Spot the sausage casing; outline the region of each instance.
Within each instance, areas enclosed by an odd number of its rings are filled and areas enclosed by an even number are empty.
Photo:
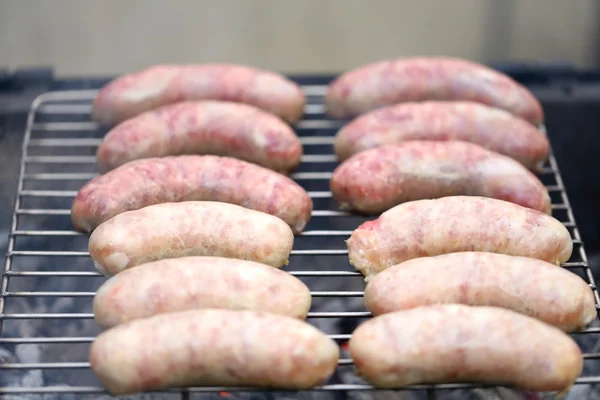
[[[398,204],[412,200],[427,199],[456,195],[471,195],[501,199],[546,213],[551,213],[551,203],[549,194],[542,182],[530,171],[516,161],[506,156],[492,152],[476,144],[458,141],[409,141],[398,144],[382,146],[356,154],[337,167],[332,176],[330,187],[333,195],[343,209],[351,209],[366,213],[380,213]]]
[[[202,101],[171,104],[148,111],[125,121],[110,130],[104,138],[97,151],[97,162],[101,172],[105,172],[135,159],[187,154],[209,154],[233,157],[251,162],[282,173],[290,173],[300,164],[302,153],[302,146],[299,139],[289,125],[275,116],[252,106],[240,103],[213,101]]]
[[[303,319],[307,316],[311,303],[310,291],[304,283],[286,272],[255,262],[218,257],[182,257],[156,261],[126,270],[112,277],[99,288],[94,298],[94,316],[100,326],[107,328],[132,320],[170,312],[209,308],[219,308],[261,311]]]
[[[125,269],[156,260],[189,256],[215,256],[248,260],[262,263],[278,268],[287,263],[294,241],[294,236],[289,226],[279,218],[257,211],[226,203],[198,202],[163,203],[120,214],[100,225],[91,235],[89,241],[89,250],[91,258],[99,271],[107,275],[113,275]]]
[[[437,141],[458,140],[474,143],[493,151],[510,157],[518,161],[530,169],[536,169],[547,159],[550,148],[548,138],[536,127],[524,120],[504,110],[474,102],[460,101],[424,101],[398,104],[384,107],[367,113],[349,122],[337,133],[334,144],[335,152],[340,162],[361,151],[389,144],[395,144],[409,140],[433,140]]]
[[[543,111],[539,102],[530,91],[506,75],[480,64],[461,59],[438,57],[416,57],[381,61],[363,66],[343,74],[329,85],[325,100],[328,113],[337,118],[349,118],[383,106],[406,102],[431,100],[454,101],[472,101],[504,109],[536,125],[543,122]]]
[[[586,282],[574,273],[543,261],[529,258],[482,252],[462,252],[429,257],[413,259],[391,267],[376,275],[368,284],[365,291],[365,305],[375,315],[415,308],[421,306],[440,304],[463,304],[477,306],[492,306],[506,308],[535,318],[569,332],[585,327],[597,316],[593,292]]]
[[[419,200],[398,205],[385,212],[377,219],[363,223],[355,230],[347,241],[350,263],[365,275],[367,280],[377,273],[393,265],[415,258],[467,251],[481,251],[534,258],[557,264],[567,261],[571,256],[573,245],[569,231],[561,222],[546,214],[501,200],[472,196],[451,196],[433,200]]]
[[[121,213],[142,208],[149,205],[167,202],[196,201],[217,201],[239,205],[277,216],[290,225],[296,233],[302,231],[311,216],[312,202],[307,192],[299,185],[288,177],[251,163],[229,157],[188,155],[159,158],[151,158],[132,161],[114,170],[93,179],[81,188],[74,200],[71,213],[72,223],[78,231],[89,232],[105,221]]]
[[[563,391],[568,389],[582,372],[583,362],[581,351],[573,339],[560,330],[537,320],[512,311],[493,307],[473,307],[462,305],[438,305],[422,307],[381,315],[362,324],[354,331],[349,346],[358,374],[377,387],[392,388],[421,383],[480,382],[505,385],[513,385],[530,391]]]
[[[337,344],[313,326],[303,321],[279,315],[249,311],[240,311],[217,309],[207,309],[164,314],[123,324],[100,334],[91,346],[90,359],[92,370],[111,393],[117,395],[170,387],[189,386],[248,386],[292,389],[307,389],[325,382],[336,368],[339,352]]]
[[[250,104],[276,115],[289,122],[296,122],[303,114],[303,108],[306,100],[300,86],[279,74],[246,66],[227,64],[204,64],[200,65],[158,65],[133,73],[123,75],[110,82],[101,89],[93,103],[92,118],[99,123],[107,125],[118,123],[141,113],[160,106],[183,101],[200,100],[216,100],[237,102]]]

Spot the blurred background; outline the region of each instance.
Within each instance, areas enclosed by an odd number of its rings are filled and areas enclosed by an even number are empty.
[[[291,1],[263,0],[180,0],[170,1],[148,0],[115,0],[93,1],[69,0],[38,1],[34,0],[0,0],[0,66],[49,65],[60,75],[113,74],[137,69],[158,62],[193,62],[224,61],[242,63],[287,72],[335,72],[383,58],[411,55],[450,55],[488,62],[501,60],[540,61],[568,61],[579,67],[591,67],[600,63],[599,29],[600,7],[598,0],[450,0],[313,0]]]

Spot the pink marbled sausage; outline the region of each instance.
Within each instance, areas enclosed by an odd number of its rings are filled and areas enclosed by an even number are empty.
[[[310,324],[290,317],[250,311],[239,311],[219,309],[207,309],[164,314],[123,324],[100,334],[92,345],[90,351],[91,368],[108,390],[114,395],[118,395],[181,386],[247,386],[289,389],[307,389],[323,383],[332,375],[338,362],[339,348],[335,342]]]
[[[107,275],[114,275],[126,269],[155,260],[188,256],[213,256],[233,258],[258,262],[278,268],[287,263],[294,241],[294,236],[289,226],[279,218],[257,211],[226,203],[203,201],[164,203],[122,213],[101,224],[91,235],[89,241],[89,249],[90,255],[97,269]]]
[[[349,343],[349,349],[359,375],[375,386],[382,388],[396,388],[412,384],[466,382],[477,382],[513,386],[532,391],[567,391],[580,375],[583,368],[583,359],[581,351],[573,339],[560,330],[535,319],[512,311],[493,307],[473,307],[462,305],[438,305],[422,307],[381,315],[362,324],[355,330]]]
[[[107,328],[132,320],[171,312],[195,309],[218,308],[260,311],[303,319],[307,316],[311,303],[310,291],[304,283],[287,272],[256,262],[219,257],[182,257],[156,261],[123,271],[111,278],[98,289],[93,301],[94,317],[100,326]]]
[[[421,306],[440,304],[463,304],[477,306],[493,306],[505,308],[530,316],[569,332],[588,326],[597,315],[593,292],[586,282],[574,273],[543,261],[529,258],[482,252],[463,252],[413,259],[393,266],[376,275],[368,284],[365,291],[365,305],[375,315],[415,308]]]
[[[109,171],[129,161],[143,158],[158,157],[186,154],[210,154],[233,157],[251,162],[284,173],[292,172],[300,164],[302,153],[302,146],[299,139],[289,125],[277,117],[250,105],[228,102],[210,101],[171,104],[145,112],[121,123],[107,133],[97,151],[97,162],[101,172]]]
[[[467,60],[439,57],[418,57],[382,61],[363,66],[342,75],[329,85],[325,100],[328,113],[337,118],[349,118],[383,106],[404,102],[434,100],[462,100],[478,102],[506,110],[536,125],[543,122],[543,111],[539,102],[530,91],[506,75],[482,65]]]
[[[333,195],[343,209],[351,209],[365,213],[380,213],[400,203],[419,199],[436,198],[453,195],[471,195],[501,199],[546,213],[551,213],[550,197],[546,188],[536,176],[518,162],[508,157],[488,150],[475,144],[457,141],[407,141],[399,144],[382,146],[356,154],[337,167],[332,176],[330,184]]]
[[[569,231],[563,224],[549,215],[502,200],[472,196],[451,196],[433,200],[422,200],[405,203],[392,208],[381,215],[378,219],[364,223],[354,230],[347,242],[350,263],[365,275],[368,281],[377,273],[393,265],[415,258],[467,251],[479,251],[534,258],[557,264],[565,262],[570,258],[573,246]]]
[[[289,122],[294,122],[302,116],[306,100],[300,86],[279,74],[246,66],[227,64],[205,64],[201,65],[156,65],[135,73],[126,74],[111,81],[100,90],[93,104],[92,118],[99,123],[108,125],[123,121],[143,112],[163,105],[190,100],[217,100],[237,102],[250,104],[276,115]]]
[[[133,161],[93,179],[81,188],[74,200],[71,213],[72,223],[78,231],[91,232],[100,224],[121,213],[142,208],[149,205],[167,202],[196,201],[218,201],[239,205],[276,216],[290,225],[294,232],[301,232],[311,216],[312,202],[307,192],[290,178],[254,164],[227,157],[190,155],[159,158],[152,158]]]
[[[355,119],[343,127],[336,135],[334,146],[337,157],[342,161],[361,151],[389,144],[395,144],[408,140],[433,140],[437,141],[458,140],[474,143],[517,160],[528,168],[535,169],[547,159],[549,152],[549,142],[546,136],[537,128],[526,121],[504,110],[473,102],[463,101],[450,102],[438,101],[427,101],[423,102],[403,103],[385,107],[369,112]]]

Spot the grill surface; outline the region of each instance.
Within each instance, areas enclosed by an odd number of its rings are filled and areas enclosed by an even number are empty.
[[[46,394],[61,397],[68,394],[107,394],[88,367],[87,352],[99,329],[93,320],[91,304],[95,291],[105,280],[94,268],[87,251],[87,238],[72,230],[70,222],[70,205],[78,189],[96,174],[95,151],[105,131],[89,120],[89,113],[96,90],[47,92],[33,102],[25,131],[20,175],[0,293],[0,350],[7,349],[7,354],[0,353],[0,394]],[[308,320],[343,345],[340,364],[332,380],[314,392],[330,392],[335,397],[352,391],[373,392],[372,388],[354,375],[352,364],[344,345],[357,325],[370,316],[362,302],[364,285],[362,276],[349,265],[344,241],[359,224],[371,218],[358,217],[339,211],[329,192],[329,179],[336,162],[332,149],[333,136],[343,123],[328,119],[324,114],[323,99],[324,85],[303,86],[308,98],[305,119],[295,125],[304,147],[302,166],[292,177],[308,190],[314,204],[314,210],[306,231],[297,237],[287,270],[304,281],[310,288],[314,300]],[[585,279],[595,291],[597,307],[600,303],[592,275],[555,158],[552,154],[540,177],[551,193],[553,215],[567,226],[574,240],[574,255],[564,266]],[[596,346],[600,337],[600,324],[597,318],[591,326],[573,335],[585,353],[585,370],[577,385],[600,383],[600,349]],[[166,391],[159,396],[189,398],[204,392],[237,392],[254,390],[247,388],[189,388]],[[472,388],[471,384],[416,385],[407,390],[421,390],[431,398],[441,389]]]

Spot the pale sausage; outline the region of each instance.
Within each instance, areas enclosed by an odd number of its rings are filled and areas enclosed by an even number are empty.
[[[308,287],[298,279],[284,271],[255,262],[218,257],[182,257],[156,261],[126,270],[112,277],[99,288],[94,298],[93,306],[95,319],[100,326],[107,328],[132,320],[175,311],[210,308],[243,309],[280,314],[302,319],[306,318],[311,304],[311,296]]]
[[[350,263],[365,275],[367,280],[377,273],[393,265],[415,258],[467,251],[481,251],[534,258],[557,264],[565,262],[571,257],[573,245],[569,231],[561,222],[546,214],[511,203],[500,200],[473,196],[451,196],[433,200],[422,200],[405,203],[392,208],[384,213],[377,219],[363,223],[355,230],[347,241]]]
[[[100,334],[92,345],[90,352],[90,362],[92,370],[113,396],[172,387],[191,386],[248,386],[296,390],[312,388],[325,382],[335,370],[339,355],[339,349],[336,343],[313,326],[303,321],[279,315],[248,311],[238,311],[218,309],[207,309],[164,314],[123,324]]]
[[[90,255],[97,269],[107,275],[113,275],[125,269],[156,260],[189,256],[215,256],[255,261],[278,268],[287,263],[293,246],[294,236],[289,226],[279,218],[257,211],[226,203],[198,202],[163,203],[120,214],[100,225],[91,235],[89,241],[89,249]]]
[[[482,252],[463,252],[413,259],[391,267],[376,275],[368,284],[365,291],[365,305],[375,315],[415,308],[421,306],[439,304],[462,304],[478,306],[493,306],[505,308],[530,316],[569,332],[585,327],[594,319],[597,314],[593,292],[587,283],[574,273],[543,261],[529,258]]]
[[[532,391],[564,391],[569,389],[582,372],[583,360],[581,351],[573,339],[560,330],[537,320],[505,309],[490,307],[473,307],[462,305],[440,305],[422,307],[381,315],[362,324],[355,330],[348,346],[359,375],[375,386],[382,388],[396,388],[412,384],[429,383],[473,382],[513,386]]]

